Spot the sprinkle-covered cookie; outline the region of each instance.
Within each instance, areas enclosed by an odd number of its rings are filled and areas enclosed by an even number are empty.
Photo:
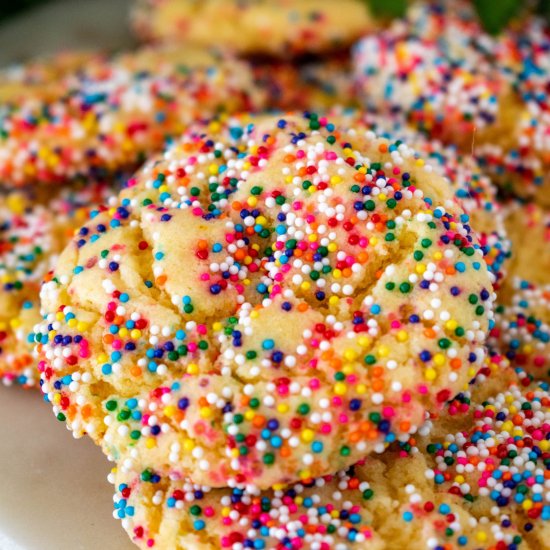
[[[145,469],[138,475],[130,475],[120,468],[110,477],[115,486],[114,517],[119,519],[133,542],[142,549],[155,548],[160,550],[229,549],[234,550],[243,548],[280,549],[292,548],[330,550],[407,548],[413,550],[435,549],[518,550],[537,548],[537,542],[526,539],[511,520],[494,521],[471,510],[458,496],[443,491],[426,476],[427,466],[424,455],[388,453],[379,458],[369,458],[344,472],[273,491],[260,491],[254,488],[212,489],[183,480],[166,477],[152,469]]]
[[[512,242],[512,256],[509,265],[510,273],[499,292],[495,326],[491,331],[490,346],[504,354],[512,361],[526,370],[535,377],[550,380],[549,368],[550,346],[550,217],[547,211],[533,203],[523,204],[516,202],[505,205],[505,223]]]
[[[349,53],[335,55],[317,60],[313,60],[297,63],[286,61],[253,61],[252,65],[257,85],[266,93],[266,108],[277,111],[324,110],[334,111],[335,106],[354,107],[358,106],[357,96],[353,79]]]
[[[39,293],[42,279],[53,266],[58,255],[70,239],[75,228],[86,221],[88,211],[96,204],[105,199],[112,190],[106,185],[89,183],[86,187],[65,188],[62,192],[49,199],[38,191],[13,192],[1,197],[0,203],[0,380],[7,385],[18,384],[28,387],[36,385],[38,381],[38,373],[33,352],[34,343],[32,338],[33,326],[41,320],[40,314]]]
[[[354,121],[355,124],[364,124],[380,135],[393,140],[407,143],[417,151],[416,157],[427,163],[426,170],[432,169],[438,174],[446,178],[465,211],[470,217],[470,223],[478,235],[484,254],[485,261],[494,279],[493,283],[496,289],[500,287],[508,272],[511,255],[511,245],[505,220],[506,214],[511,221],[509,209],[504,209],[497,197],[497,188],[481,168],[477,159],[467,153],[462,153],[456,145],[443,143],[438,140],[429,139],[422,133],[405,124],[399,116],[382,116],[371,113],[360,114],[347,110],[338,115]]]
[[[533,197],[542,204],[548,204],[549,198],[547,178],[549,153],[548,91],[550,60],[550,33],[543,19],[531,16],[497,37],[489,36],[483,29],[468,2],[425,2],[411,9],[407,19],[395,22],[389,30],[364,38],[354,49],[356,79],[365,105],[381,114],[398,114],[410,124],[430,136],[457,144],[466,152],[476,155],[488,172],[500,186],[524,197]]]
[[[188,44],[202,48],[218,47],[241,54],[265,54],[281,57],[287,57],[310,53],[321,53],[348,47],[364,33],[373,29],[374,23],[366,3],[356,0],[284,0],[276,2],[259,0],[141,0],[136,3],[132,16],[133,26],[138,37],[147,41]]]
[[[403,143],[377,138],[369,129],[340,126],[315,114],[215,122],[192,129],[159,159],[147,165],[112,202],[79,231],[62,256],[41,294],[45,317],[35,336],[41,358],[42,388],[60,420],[65,420],[76,436],[88,433],[113,457],[139,470],[144,462],[166,471],[176,470],[198,483],[216,486],[245,482],[264,487],[312,478],[347,467],[371,452],[382,452],[392,441],[405,440],[418,429],[427,410],[436,410],[467,384],[484,360],[484,340],[492,321],[493,290],[481,247],[450,185]]]
[[[231,489],[212,489],[172,475],[167,476],[151,467],[136,472],[119,463],[109,478],[115,484],[114,517],[119,519],[130,537],[140,548],[333,548],[504,549],[514,550],[545,547],[550,527],[547,432],[549,426],[550,404],[547,384],[535,382],[520,369],[511,367],[505,357],[494,355],[487,359],[470,383],[469,387],[447,403],[442,414],[421,428],[417,440],[411,439],[378,457],[369,457],[345,472],[271,491],[264,491],[244,486]]]
[[[248,65],[234,59],[220,59],[203,51],[172,48],[142,50],[103,61],[95,59],[79,71],[67,75],[54,83],[53,94],[50,86],[34,86],[22,97],[15,96],[0,109],[0,182],[12,186],[34,183],[61,183],[80,178],[97,179],[124,169],[134,169],[142,163],[147,155],[159,151],[171,137],[180,133],[190,122],[225,111],[254,110],[262,105],[261,94],[255,86]]]

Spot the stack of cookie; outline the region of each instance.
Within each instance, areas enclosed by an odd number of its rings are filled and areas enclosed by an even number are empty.
[[[550,31],[532,15],[495,39],[485,34],[467,3],[420,4],[381,32],[361,1],[138,1],[132,20],[140,38],[151,43],[130,54],[71,54],[7,72],[1,78],[0,175],[6,186],[22,188],[3,197],[1,265],[3,279],[0,370],[6,383],[39,384],[56,417],[78,437],[88,435],[114,464],[115,514],[136,546],[159,549],[533,549],[550,547],[550,219],[544,169]],[[353,76],[348,47],[365,34],[353,50]]]

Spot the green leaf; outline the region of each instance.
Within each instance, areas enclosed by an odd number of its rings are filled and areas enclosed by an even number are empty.
[[[546,18],[547,21],[550,22],[550,1],[546,0],[539,0],[536,7],[536,12],[540,15]]]
[[[478,15],[486,31],[491,34],[495,35],[501,32],[507,24],[519,11],[522,6],[521,0],[474,0],[474,4],[478,13]]]
[[[408,4],[408,0],[366,0],[374,16],[384,18],[404,17],[407,11]]]

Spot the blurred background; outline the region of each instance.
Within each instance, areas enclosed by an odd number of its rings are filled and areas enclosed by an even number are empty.
[[[104,50],[114,50],[131,47],[134,43],[128,23],[128,13],[132,4],[131,0],[19,0],[0,3],[0,66],[21,61],[27,58],[72,48],[85,49],[100,48]]]

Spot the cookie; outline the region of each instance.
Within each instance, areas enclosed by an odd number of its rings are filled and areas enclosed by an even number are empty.
[[[495,325],[490,333],[489,344],[493,349],[497,349],[509,359],[537,378],[550,380],[550,287],[534,285],[520,279],[515,279],[512,289],[514,293],[510,303],[498,303],[495,312]]]
[[[166,476],[150,467],[138,472],[126,469],[124,463],[118,464],[109,477],[116,487],[114,517],[119,519],[132,540],[141,548],[278,548],[290,543],[302,548],[537,548],[546,546],[550,516],[547,468],[547,436],[550,399],[547,384],[534,383],[523,371],[509,365],[505,358],[494,356],[487,359],[466,390],[447,403],[442,414],[420,430],[419,436],[377,457],[369,457],[345,472],[271,491],[260,491],[251,487],[212,489],[172,475]]]
[[[146,461],[161,470],[176,468],[196,482],[216,487],[244,481],[263,487],[314,477],[347,467],[371,452],[382,452],[392,441],[405,439],[421,425],[426,410],[437,409],[462,388],[483,361],[485,335],[492,321],[492,288],[483,253],[450,186],[402,143],[379,139],[369,130],[341,127],[322,117],[311,114],[213,122],[190,131],[160,158],[148,164],[109,207],[84,226],[64,252],[41,295],[45,319],[36,332],[43,390],[58,416],[77,436],[87,433],[113,457],[130,456],[137,470]]]
[[[29,337],[33,332],[33,326],[41,320],[39,298],[40,286],[43,278],[54,265],[58,255],[70,239],[74,230],[86,220],[87,213],[93,205],[105,198],[111,190],[106,184],[89,184],[85,187],[68,188],[48,199],[39,191],[12,192],[1,197],[0,203],[0,380],[7,385],[17,384],[26,387],[36,386],[39,378],[33,353],[34,341]]]
[[[505,221],[512,243],[512,256],[509,265],[509,275],[500,289],[494,327],[491,331],[489,345],[537,378],[550,380],[549,364],[550,350],[550,217],[547,211],[533,203],[525,204],[514,202],[505,206]]]
[[[463,498],[469,510],[478,515],[492,517],[495,523],[504,522],[516,525],[522,534],[537,541],[537,546],[545,547],[550,528],[550,482],[548,473],[550,409],[549,385],[545,382],[529,382],[529,378],[519,377],[510,387],[473,406],[469,418],[474,419],[465,428],[430,441],[424,448],[433,460],[428,476],[440,489]]]
[[[435,491],[432,482],[425,478],[426,465],[423,455],[401,456],[390,453],[379,458],[370,458],[345,472],[275,491],[259,491],[252,488],[236,489],[211,489],[183,480],[167,478],[147,468],[137,477],[128,476],[121,468],[111,477],[116,489],[114,517],[119,519],[133,542],[140,548],[177,549],[259,548],[350,549],[383,549],[404,548],[423,550],[427,548],[512,549],[537,548],[523,538],[512,522],[486,522],[487,518],[468,511],[456,495]]]
[[[518,278],[539,286],[550,285],[550,212],[534,203],[523,204],[516,201],[507,204],[505,210],[505,220],[507,231],[512,243],[512,260],[510,268],[511,278]]]
[[[404,120],[428,135],[459,145],[463,151],[476,155],[499,185],[523,197],[533,197],[543,204],[548,204],[548,184],[545,180],[548,160],[546,106],[545,98],[550,60],[548,53],[548,32],[544,22],[536,17],[527,17],[525,23],[509,30],[498,37],[491,37],[484,32],[471,6],[463,2],[421,4],[410,10],[408,19],[394,23],[389,30],[365,38],[354,49],[355,70],[356,78],[365,106],[380,113],[400,113]]]
[[[171,137],[178,134],[194,119],[212,116],[223,111],[250,110],[260,107],[262,94],[256,89],[248,64],[229,58],[221,59],[206,52],[170,48],[146,49],[129,54],[123,54],[103,62],[94,62],[56,82],[54,94],[48,87],[33,87],[28,94],[5,104],[0,115],[0,179],[12,186],[39,183],[63,183],[77,179],[97,179],[139,166],[149,154],[159,151]]]
[[[348,47],[365,32],[371,30],[374,24],[367,5],[357,0],[342,0],[337,3],[326,0],[284,0],[280,2],[249,0],[242,1],[204,0],[142,0],[137,2],[132,15],[133,26],[138,37],[147,41],[189,44],[201,48],[217,47],[241,54],[266,54],[279,57],[286,57],[309,53],[321,53]]]
[[[446,179],[453,189],[455,196],[461,203],[466,213],[470,216],[469,223],[478,235],[489,271],[494,276],[493,285],[496,289],[500,288],[508,273],[511,254],[511,244],[505,222],[506,211],[497,197],[497,188],[484,172],[476,159],[467,153],[462,153],[456,145],[443,143],[438,140],[429,139],[423,134],[406,125],[400,117],[382,116],[372,113],[356,114],[345,111],[339,115],[355,120],[355,124],[364,124],[380,135],[395,141],[404,141],[417,151],[416,155],[420,162],[427,162],[426,170],[433,170]]]
[[[357,97],[351,71],[351,64],[348,54],[340,54],[321,59],[298,63],[294,63],[286,61],[272,61],[268,62],[264,60],[253,62],[254,73],[257,84],[267,94],[266,105],[267,110],[285,111],[314,110],[334,110],[335,106],[358,107]]]
[[[5,102],[20,102],[31,93],[38,94],[42,97],[53,97],[61,92],[62,87],[58,82],[72,74],[78,73],[92,64],[104,64],[107,59],[106,54],[100,52],[78,51],[68,51],[32,60],[24,64],[15,64],[0,71],[0,101]]]

